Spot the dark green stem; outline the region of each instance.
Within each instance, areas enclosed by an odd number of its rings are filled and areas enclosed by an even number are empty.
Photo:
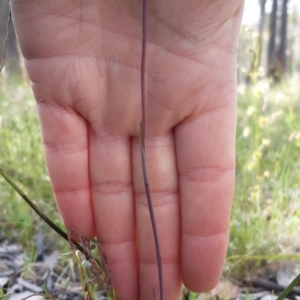
[[[294,287],[300,283],[300,274],[298,274],[298,276],[290,283],[288,287],[286,287],[284,291],[281,293],[277,299],[278,300],[282,300],[286,298],[293,289]]]
[[[13,181],[3,170],[4,169],[0,168],[0,173],[3,177],[10,185],[25,201],[48,225],[62,237],[67,241],[69,242],[68,234],[62,230],[54,223],[44,214],[38,209],[38,208]],[[84,254],[84,250],[82,246],[74,240],[72,238],[71,240],[74,244],[77,250],[78,250]]]

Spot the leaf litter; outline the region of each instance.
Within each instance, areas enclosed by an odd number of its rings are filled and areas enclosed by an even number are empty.
[[[19,244],[12,243],[8,240],[4,239],[0,242],[0,299],[7,300],[23,300],[28,299],[39,300],[43,299],[62,300],[84,300],[95,299],[100,300],[113,299],[112,296],[110,273],[105,276],[103,268],[107,268],[107,259],[102,255],[101,266],[94,257],[92,253],[99,245],[93,241],[88,240],[81,237],[80,238],[86,253],[82,254],[70,243],[71,251],[61,256],[58,251],[50,247],[44,250],[43,256],[38,255],[36,260],[31,262],[28,252]]]

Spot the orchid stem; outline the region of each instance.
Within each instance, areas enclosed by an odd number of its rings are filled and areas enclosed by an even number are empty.
[[[140,126],[140,144],[142,165],[144,182],[146,193],[151,222],[153,234],[154,238],[158,270],[159,286],[160,295],[159,299],[163,300],[163,277],[162,264],[160,250],[159,241],[155,219],[150,190],[148,178],[147,168],[146,151],[145,145],[146,129],[146,105],[145,74],[146,56],[147,34],[147,0],[143,0],[143,15],[142,46],[141,69],[141,96],[142,116],[142,120]],[[157,299],[155,291],[153,290],[155,298]]]

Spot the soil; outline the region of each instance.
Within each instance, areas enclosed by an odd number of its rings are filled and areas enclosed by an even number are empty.
[[[62,255],[57,251],[53,249],[45,249],[36,255],[35,259],[30,259],[29,255],[22,246],[5,239],[0,242],[0,288],[5,296],[0,295],[0,299],[9,300],[18,300],[27,299],[40,300],[44,299],[75,300],[84,300],[80,277],[77,269],[72,258],[67,255]],[[254,300],[269,300],[276,299],[278,294],[296,277],[299,272],[299,262],[295,261],[284,261],[267,263],[246,280],[238,281],[233,278],[222,278],[217,287],[209,293],[199,295],[197,300],[204,300],[211,299],[215,297],[221,299]],[[107,299],[107,294],[101,285],[96,295],[96,300],[103,300]],[[289,296],[289,299],[300,300],[300,287],[296,287]],[[183,299],[189,300],[189,291],[184,291]],[[87,272],[90,272],[90,267],[87,261],[82,264],[86,266]],[[41,296],[46,293],[47,297]]]
[[[77,269],[70,255],[63,256],[56,251],[47,249],[42,253],[37,254],[33,262],[33,260],[22,246],[18,244],[12,243],[7,240],[3,240],[0,244],[0,289],[5,296],[0,295],[0,299],[11,300],[31,299],[38,300],[42,299],[77,300],[84,300],[80,277]],[[107,299],[105,291],[100,288],[97,294],[97,299],[102,300]],[[87,272],[89,272],[89,267],[88,262],[84,262]],[[45,297],[41,295],[45,293],[52,296]],[[33,297],[27,298],[31,295]]]

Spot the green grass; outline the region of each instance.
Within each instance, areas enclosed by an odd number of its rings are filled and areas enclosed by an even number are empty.
[[[300,90],[299,79],[295,77],[288,80],[280,85],[272,87],[266,80],[249,87],[239,86],[238,99],[237,158],[237,179],[233,207],[231,226],[231,236],[225,270],[237,277],[242,277],[267,259],[286,259],[290,257],[287,253],[293,253],[294,247],[298,243],[296,231],[300,224],[299,188],[300,176],[300,117]],[[12,83],[0,77],[0,165],[56,224],[62,226],[54,203],[49,180],[45,168],[41,137],[33,96],[27,83]],[[0,206],[2,210],[0,221],[0,235],[17,238],[34,253],[35,249],[31,241],[37,230],[40,220],[2,178],[0,178]],[[56,234],[48,233],[50,241],[57,240]],[[191,294],[189,299],[197,299],[197,294]]]
[[[231,227],[231,237],[228,254],[229,257],[234,255],[253,256],[253,261],[239,258],[240,263],[235,264],[234,272],[238,271],[237,276],[244,276],[245,271],[266,259],[255,259],[255,255],[261,256],[282,253],[292,253],[297,242],[297,230],[300,224],[300,208],[299,204],[300,188],[299,158],[300,142],[300,87],[298,83],[298,78],[294,77],[279,85],[272,87],[267,80],[250,87],[239,86],[238,100],[237,155],[237,177],[233,208]]]
[[[42,147],[42,140],[34,100],[28,83],[9,82],[0,76],[0,165],[3,169],[38,206],[42,207],[44,212],[58,225],[62,226],[54,203],[49,179],[47,175],[45,165]],[[21,238],[22,243],[28,246],[32,245],[31,239],[35,234],[41,221],[35,214],[7,183],[1,176],[0,181],[0,205],[2,211],[0,221],[0,235]]]

